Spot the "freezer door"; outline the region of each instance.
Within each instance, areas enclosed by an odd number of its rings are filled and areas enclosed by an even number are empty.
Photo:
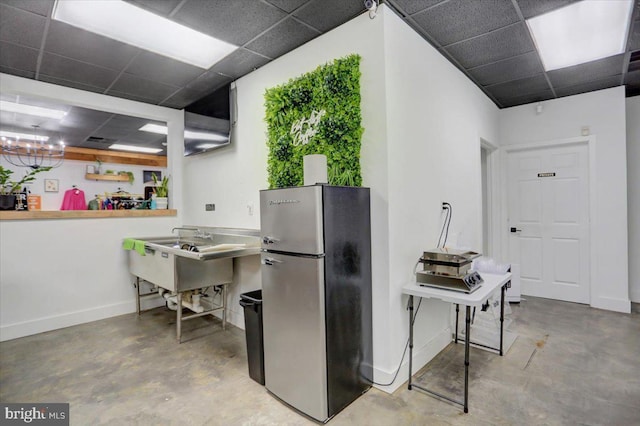
[[[322,211],[322,186],[300,187],[261,191],[261,203],[260,207],[262,240],[262,249],[305,254],[324,254]]]
[[[328,417],[325,326],[324,279],[324,258],[300,257],[269,253],[262,253],[263,317],[265,376],[266,388],[283,401],[306,414],[320,421],[325,421]]]

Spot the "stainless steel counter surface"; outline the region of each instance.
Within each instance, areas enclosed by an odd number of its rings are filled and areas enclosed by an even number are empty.
[[[256,255],[260,253],[260,231],[256,230],[237,228],[220,228],[212,227],[184,226],[179,229],[177,234],[152,237],[131,237],[145,242],[145,249],[152,251],[158,251],[173,254],[177,256],[203,261],[208,260]],[[199,251],[190,251],[181,247],[187,246],[196,247]]]

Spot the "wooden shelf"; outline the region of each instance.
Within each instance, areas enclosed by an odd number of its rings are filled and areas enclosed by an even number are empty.
[[[129,180],[129,175],[109,174],[96,174],[86,173],[84,177],[88,180],[105,181],[111,181],[128,182]]]
[[[167,157],[163,156],[138,153],[122,152],[110,150],[100,150],[87,148],[73,147],[65,147],[65,159],[93,162],[99,160],[106,163],[142,165],[157,167],[167,167]]]
[[[0,221],[9,220],[31,220],[54,219],[73,219],[118,218],[140,218],[159,217],[176,216],[178,211],[174,209],[152,210],[138,210],[132,209],[130,210],[79,210],[57,211],[0,211]]]
[[[64,158],[67,160],[74,160],[92,162],[99,160],[104,163],[124,164],[139,165],[155,167],[167,167],[167,157],[162,155],[157,155],[138,153],[124,152],[109,150],[103,150],[75,147],[66,147]],[[3,152],[0,147],[0,152]]]

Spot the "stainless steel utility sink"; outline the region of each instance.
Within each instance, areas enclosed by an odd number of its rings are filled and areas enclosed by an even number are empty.
[[[260,254],[260,244],[259,231],[242,229],[199,227],[207,238],[180,235],[176,236],[167,236],[144,238],[135,238],[145,242],[145,257],[134,251],[130,251],[129,258],[130,272],[134,275],[163,288],[177,292],[206,287],[224,282],[229,283],[232,277],[232,258]],[[184,245],[191,247],[196,247],[198,251],[179,248]]]
[[[248,235],[225,233],[210,233],[211,237],[206,239],[202,238],[169,236],[145,238],[138,238],[145,242],[145,247],[150,250],[156,250],[196,260],[207,260],[238,257],[259,254],[260,252],[260,242],[259,235]],[[195,247],[198,251],[192,251],[187,248],[181,248],[184,247]],[[224,229],[229,232],[234,230]]]
[[[226,284],[232,283],[233,273],[233,258],[260,254],[260,244],[259,231],[242,229],[199,227],[197,235],[186,235],[190,232],[181,232],[176,236],[147,237],[135,238],[145,243],[145,256],[132,249],[129,253],[129,267],[131,274],[137,277],[136,283],[137,291],[137,311],[140,311],[140,286],[140,278],[175,295],[181,306],[182,293],[215,286],[222,286],[223,290],[221,307],[186,317],[181,316],[182,309],[177,308],[177,337],[180,341],[180,324],[183,320],[211,313],[218,309],[222,310],[223,328],[226,323],[225,305],[226,299]],[[198,251],[189,251],[193,247]]]

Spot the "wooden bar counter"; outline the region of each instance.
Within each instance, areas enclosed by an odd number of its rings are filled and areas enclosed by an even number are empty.
[[[139,210],[131,209],[129,210],[76,210],[54,211],[0,211],[0,221],[31,220],[64,219],[84,219],[107,218],[137,218],[160,217],[177,216],[177,209],[149,210]]]

